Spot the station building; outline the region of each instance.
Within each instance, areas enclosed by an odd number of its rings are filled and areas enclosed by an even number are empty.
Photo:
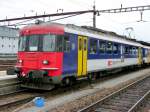
[[[18,43],[19,29],[15,28],[11,28],[3,26],[0,26],[0,56],[11,56],[16,55],[16,54],[18,50]]]

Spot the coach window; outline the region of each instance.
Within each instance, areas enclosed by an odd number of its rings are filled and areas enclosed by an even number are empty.
[[[114,44],[113,48],[113,52],[114,54],[118,54],[119,50],[118,44]]]
[[[145,55],[146,57],[148,53],[148,49],[145,49]]]
[[[68,36],[65,36],[64,39],[64,52],[70,52],[70,41]]]
[[[129,50],[129,54],[132,55],[132,47],[130,45]]]
[[[129,48],[129,54],[132,55],[133,55],[133,51],[132,53],[133,50],[131,45]]]
[[[58,36],[56,39],[56,47],[57,51],[60,51],[58,52],[63,51],[63,36]]]
[[[129,47],[127,46],[125,46],[125,54],[129,54]]]
[[[96,54],[97,52],[97,40],[90,39],[90,54]]]
[[[104,41],[99,41],[99,52],[102,54],[106,53],[105,52],[106,46],[106,42]]]
[[[106,50],[108,54],[112,54],[112,49],[113,45],[112,47],[112,42],[108,42],[107,45],[107,49]]]
[[[135,55],[136,55],[136,48],[134,46],[132,49],[132,54]]]

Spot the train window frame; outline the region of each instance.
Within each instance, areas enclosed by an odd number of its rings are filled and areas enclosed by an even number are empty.
[[[82,38],[79,38],[79,49],[81,52],[82,48]]]
[[[132,48],[134,47],[130,46],[129,47],[129,55],[133,55],[132,50],[133,52]]]
[[[113,53],[114,55],[118,55],[119,54],[119,44],[118,43],[113,43]],[[114,47],[117,46],[117,49],[116,50],[114,50]],[[116,51],[116,52],[115,51]]]
[[[102,54],[102,55],[106,53],[106,41],[102,40],[103,41],[99,40],[99,45],[98,49],[100,54]],[[103,45],[105,46],[102,46]],[[101,50],[101,48],[102,48],[102,49]],[[103,51],[103,52],[102,53],[102,51]]]
[[[147,58],[148,53],[148,49],[145,49],[145,55]]]
[[[63,44],[64,48],[63,46],[63,52],[68,53],[70,53],[71,48],[71,44],[70,39],[68,35],[65,35],[63,40]],[[65,41],[66,38],[67,41]],[[67,42],[67,43],[66,44],[66,42]]]
[[[87,49],[87,39],[82,40],[85,41],[83,43],[84,51],[88,50]]]
[[[39,46],[38,48],[39,44],[39,37],[36,37],[35,35],[31,35],[30,38],[29,37],[28,50],[31,52],[35,52],[39,51]],[[32,36],[32,39],[31,37]]]
[[[106,49],[106,53],[110,55],[112,55],[113,51],[113,42],[107,41],[106,44],[107,42],[106,46],[107,44]],[[112,49],[108,50],[108,45],[111,44],[111,48]],[[110,51],[112,52],[107,52]]]
[[[18,51],[21,51],[19,52],[24,51],[29,51],[27,50],[28,48],[28,38],[25,36],[20,36],[19,38],[18,47]],[[21,46],[19,45],[22,45],[23,44],[25,44],[21,47],[25,47],[20,49]],[[22,41],[23,41],[25,42],[21,44]],[[25,40],[22,40],[23,39]]]
[[[56,38],[57,38],[57,35],[51,35],[50,33],[49,35],[42,35],[43,37],[42,38],[43,40],[42,40],[42,50],[43,52],[56,52]],[[52,49],[44,49],[45,44],[44,44],[44,38],[46,38],[46,36],[53,36],[53,37],[49,37],[47,39],[50,39],[49,43],[48,43],[48,46],[51,41],[52,44],[50,44],[51,46],[48,47]],[[40,35],[39,35],[39,39],[40,39]],[[48,42],[48,40],[46,41],[45,42]],[[40,41],[39,41],[40,42]],[[40,43],[39,43],[40,44]],[[53,47],[52,47],[53,46]],[[46,48],[47,48],[47,47]]]
[[[94,39],[89,39],[89,54],[97,54],[97,48],[98,44],[97,46],[98,40]],[[95,43],[95,44],[94,45],[94,43]],[[95,45],[96,45],[96,46],[95,47]],[[91,46],[92,46],[92,47],[91,48]]]
[[[134,55],[138,54],[136,52],[136,47],[132,47],[132,54]]]
[[[124,53],[125,55],[129,55],[129,46],[125,46],[124,49]]]
[[[64,47],[63,43],[64,39],[64,36],[62,35],[57,35],[56,40],[56,52],[63,52]]]

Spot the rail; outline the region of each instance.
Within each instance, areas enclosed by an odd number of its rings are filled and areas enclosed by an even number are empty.
[[[143,78],[134,82],[123,88],[115,92],[92,104],[78,111],[79,112],[89,112],[93,111],[97,112],[106,111],[122,111],[131,112],[137,109],[138,107],[149,94],[150,86],[149,88],[150,80],[150,76],[147,76]]]

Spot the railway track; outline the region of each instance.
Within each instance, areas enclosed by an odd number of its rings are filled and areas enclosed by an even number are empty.
[[[147,98],[149,98],[150,92],[150,76],[146,77],[144,77],[144,78],[137,81],[117,91],[111,94],[96,102],[78,111],[79,112],[131,112],[136,111],[145,100]]]
[[[17,107],[15,106],[20,105],[30,101],[37,96],[41,95],[35,91],[36,92],[32,91],[28,90],[29,89],[21,88],[20,86],[21,82],[18,80],[16,75],[10,75],[8,76],[1,76],[0,79],[0,109],[1,107],[0,112],[7,112],[7,110],[11,107]],[[9,111],[11,112],[12,110],[10,109]]]
[[[144,99],[140,105],[139,110],[138,108],[137,112],[149,112],[150,110],[150,95],[149,93],[145,99]]]
[[[16,94],[16,92],[9,94],[1,96],[0,97],[0,108],[5,108],[3,107],[14,105],[18,103],[22,104],[20,103],[25,103],[32,100],[32,99],[38,95],[37,93],[24,91],[22,91],[18,92]]]
[[[20,106],[22,108],[21,106],[23,105],[24,108],[24,104],[32,102],[32,100],[36,97],[52,98],[53,98],[53,97],[58,95],[58,96],[66,93],[66,94],[71,92],[79,88],[80,88],[79,85],[80,84],[76,85],[74,86],[76,87],[70,88],[72,87],[56,88],[50,91],[38,91],[38,90],[36,91],[28,90],[21,92],[21,91],[17,93],[14,92],[13,94],[3,95],[5,96],[0,97],[0,112],[11,112],[13,110],[14,110],[13,112],[16,112],[21,111],[17,109],[17,105],[20,110]],[[81,86],[85,86],[84,84]]]
[[[22,91],[22,89],[20,87],[21,82],[16,79],[18,78],[14,75],[12,76],[1,76],[0,79],[0,96],[2,96],[13,93]]]
[[[58,95],[66,94],[70,92],[75,91],[82,88],[86,87],[88,85],[87,83],[89,82],[82,81],[81,82],[71,87],[63,88],[57,88],[53,90],[48,92],[30,91],[26,90],[28,91],[19,92],[19,91],[15,93],[15,92],[11,94],[6,95],[8,96],[3,96],[1,97],[0,95],[0,108],[5,112],[10,112],[14,109],[11,108],[14,108],[15,109],[17,104],[18,105],[20,105],[17,107],[20,107],[21,104],[24,104],[30,101],[32,101],[32,99],[38,96],[44,97],[46,98],[50,98],[55,96]],[[100,79],[102,80],[100,81],[110,79],[111,77],[104,77],[104,79]],[[114,76],[112,76],[113,79],[114,77]],[[6,85],[6,84],[7,83],[3,84]],[[115,78],[116,77],[118,76],[115,76]],[[10,81],[5,81],[8,82]],[[9,85],[8,83],[7,85]],[[0,111],[1,112],[1,109]]]
[[[35,93],[34,95],[25,91],[27,91],[27,89],[20,88],[20,86],[21,82],[16,79],[18,78],[14,75],[12,76],[1,76],[0,79],[0,109],[1,107],[0,112],[2,111],[3,112],[3,109],[1,108],[9,107],[7,106],[19,103],[24,103],[29,101],[33,98],[35,97]]]

